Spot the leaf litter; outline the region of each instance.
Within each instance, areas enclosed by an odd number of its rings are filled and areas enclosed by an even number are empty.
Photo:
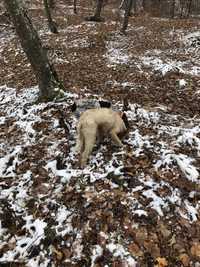
[[[58,70],[60,76],[64,78],[66,88],[65,101],[36,104],[38,89],[28,63],[12,30],[7,31],[0,43],[1,60],[5,61],[0,81],[0,188],[0,262],[14,264],[18,266],[180,266],[197,266],[200,262],[198,237],[200,232],[199,215],[200,192],[199,181],[200,130],[199,105],[198,40],[197,21],[192,20],[186,23],[148,18],[132,18],[127,37],[119,35],[111,17],[101,25],[87,22],[83,22],[70,13],[68,23],[63,19],[60,34],[56,37],[45,30],[45,26],[37,25],[45,45],[49,47],[49,55]],[[90,158],[90,163],[83,171],[79,168],[77,155],[73,151],[76,133],[76,119],[70,111],[70,105],[80,96],[86,96],[90,99],[104,98],[112,101],[113,107],[122,110],[122,98],[129,99],[129,107],[126,113],[130,123],[129,135],[124,141],[124,149],[115,149],[106,139],[100,147],[96,147]],[[31,16],[36,20],[35,13],[40,12],[40,3],[36,2]],[[65,6],[57,4],[57,11],[61,20]],[[62,126],[60,109],[69,128],[68,132]],[[163,42],[157,42],[160,28],[164,29],[159,37]],[[186,50],[188,59],[183,61],[183,54]],[[174,32],[167,31],[173,22]],[[147,44],[144,33],[151,37]],[[4,33],[10,26],[1,26]],[[89,63],[80,65],[80,59]],[[83,13],[90,10],[84,7]],[[105,14],[109,13],[109,7]]]

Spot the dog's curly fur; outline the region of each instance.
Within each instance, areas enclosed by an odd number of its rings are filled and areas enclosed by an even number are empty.
[[[89,156],[95,144],[97,138],[102,139],[102,136],[110,136],[113,142],[118,146],[123,146],[123,145],[117,134],[122,134],[127,132],[127,128],[122,118],[125,114],[121,112],[112,111],[114,110],[107,108],[98,108],[96,109],[90,109],[82,113],[79,120],[77,128],[77,136],[76,151],[80,153],[80,164],[82,168],[86,165]]]

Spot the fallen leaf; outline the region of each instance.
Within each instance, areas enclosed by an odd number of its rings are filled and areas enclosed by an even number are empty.
[[[194,243],[192,247],[191,248],[191,254],[196,257],[199,257],[200,259],[200,243]]]
[[[162,222],[159,226],[159,229],[161,233],[164,238],[168,238],[171,234],[171,233],[163,223]]]
[[[143,255],[143,252],[142,251],[137,244],[133,243],[131,243],[128,248],[129,251],[132,256],[139,256],[139,257]]]
[[[63,256],[63,253],[62,252],[57,250],[53,245],[52,248],[53,253],[55,253],[56,257],[58,260],[62,260]]]
[[[168,261],[164,258],[158,257],[157,259],[156,257],[157,265],[156,263],[155,267],[164,267],[168,266]]]
[[[186,267],[189,266],[190,260],[189,256],[185,253],[183,253],[179,255],[179,258],[183,265],[184,266]]]

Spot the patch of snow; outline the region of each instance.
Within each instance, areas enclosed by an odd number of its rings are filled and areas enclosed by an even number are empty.
[[[115,41],[108,41],[106,44],[106,48],[107,50],[105,55],[104,56],[105,58],[108,62],[107,66],[110,67],[114,67],[119,64],[128,64],[131,58],[129,53],[128,53],[126,48],[127,46],[126,40],[120,36],[116,36],[117,40]]]
[[[177,163],[182,172],[186,177],[188,179],[193,182],[200,182],[198,179],[199,177],[199,173],[196,168],[192,165],[192,163],[194,160],[185,155],[182,154],[176,155],[174,153],[173,157],[174,161],[175,159]]]
[[[191,63],[190,61],[183,61],[185,62],[180,61],[176,61],[169,59],[165,59],[165,61],[160,58],[159,58],[152,56],[145,56],[141,57],[142,64],[145,66],[151,67],[153,70],[161,72],[164,77],[166,74],[167,73],[173,71],[191,75],[198,76],[200,73],[200,66],[191,66],[190,67]]]
[[[130,256],[129,252],[127,252],[123,246],[120,244],[110,243],[106,245],[106,247],[113,255],[113,256],[117,258],[118,257],[124,260],[127,260],[129,264],[130,264],[132,265],[127,265],[131,267],[136,267],[136,263],[137,263],[134,258]]]
[[[142,194],[146,197],[150,199],[152,199],[152,200],[149,205],[152,208],[157,211],[157,213],[161,216],[163,216],[164,215],[162,209],[162,208],[166,208],[167,207],[167,203],[160,197],[155,194],[152,189],[151,189],[144,191]]]
[[[135,214],[139,216],[139,217],[142,216],[148,216],[148,213],[146,211],[139,209],[137,210],[135,210],[134,213]]]
[[[19,157],[19,156],[22,152],[22,147],[18,145],[17,145],[11,153],[9,153],[3,157],[0,158],[0,176],[3,177],[12,177],[16,176],[16,174],[15,170],[18,163],[20,162]]]
[[[25,216],[24,219],[26,221],[26,225],[22,227],[27,230],[28,236],[17,236],[16,239],[16,247],[11,251],[5,252],[2,258],[1,256],[1,261],[12,261],[14,260],[16,255],[20,258],[18,259],[24,259],[29,253],[32,247],[32,246],[36,245],[36,246],[40,244],[41,239],[45,238],[44,237],[44,230],[47,224],[42,220],[38,219],[34,220],[32,216],[32,215],[28,216]]]
[[[192,32],[186,35],[182,38],[182,42],[187,46],[191,47],[192,48],[199,48],[200,50],[200,31],[194,31],[196,32]]]
[[[185,87],[187,83],[184,79],[181,79],[177,82],[179,82],[179,88]]]
[[[95,245],[92,250],[91,263],[91,267],[94,267],[95,265],[95,263],[96,259],[102,255],[103,251],[102,247],[98,245]]]
[[[70,233],[73,232],[72,220],[73,216],[72,212],[68,210],[65,206],[61,206],[60,208],[59,206],[56,216],[56,220],[58,223],[57,227],[56,225],[56,230],[57,234],[61,236],[65,236],[65,235]]]

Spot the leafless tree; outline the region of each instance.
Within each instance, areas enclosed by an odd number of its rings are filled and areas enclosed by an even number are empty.
[[[46,52],[43,48],[37,32],[34,27],[25,9],[22,5],[18,0],[4,0],[5,6],[12,20],[17,34],[21,43],[21,45],[30,63],[39,85],[40,92],[39,99],[41,101],[48,101],[54,99],[59,93],[59,89],[55,91],[55,88],[61,88],[61,83],[60,83],[56,72],[53,67],[50,63],[47,56]]]
[[[51,13],[50,5],[48,0],[43,0],[44,8],[45,8],[45,12],[47,17],[48,23],[49,28],[52,33],[58,33],[57,26],[55,22],[54,22],[52,18]]]
[[[48,4],[51,9],[55,8],[55,0],[48,0]]]
[[[96,0],[96,6],[95,10],[94,15],[86,18],[86,20],[100,22],[103,20],[101,16],[101,12],[103,7],[103,4],[104,0]]]
[[[74,10],[73,8],[74,11],[74,14],[77,14],[77,0],[74,0],[73,3]]]
[[[126,0],[125,12],[124,15],[123,24],[121,30],[121,32],[125,34],[127,29],[130,15],[133,4],[133,0]]]

